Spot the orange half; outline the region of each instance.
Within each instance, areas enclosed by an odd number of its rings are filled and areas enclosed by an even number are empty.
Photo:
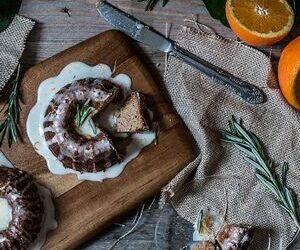
[[[284,38],[292,29],[294,21],[294,14],[293,10],[286,0],[227,0],[226,7],[226,16],[232,30],[240,39],[253,46],[267,46],[275,44]]]
[[[280,88],[282,92],[288,103],[297,109],[300,109],[300,35],[299,37],[290,42],[284,49],[281,54],[278,66],[278,76]]]

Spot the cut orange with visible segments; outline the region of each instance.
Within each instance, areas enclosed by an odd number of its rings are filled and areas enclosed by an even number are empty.
[[[227,0],[226,5],[226,16],[232,30],[240,39],[253,46],[265,46],[272,45],[281,40],[289,33],[293,26],[294,20],[294,12],[290,5],[284,0]]]
[[[278,68],[278,76],[280,88],[282,92],[288,103],[297,109],[300,109],[300,35],[299,37],[290,42],[284,49],[280,57]]]

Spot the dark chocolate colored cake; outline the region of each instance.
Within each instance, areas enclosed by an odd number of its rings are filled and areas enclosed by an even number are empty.
[[[82,80],[76,81],[64,87],[58,92],[50,103],[46,112],[44,120],[44,135],[50,149],[55,156],[63,163],[64,167],[76,170],[82,172],[98,172],[110,167],[121,160],[120,157],[113,144],[104,131],[102,131],[95,137],[91,138],[87,138],[76,131],[74,120],[77,104],[82,104],[87,100],[91,100],[91,105],[99,112],[119,96],[121,90],[119,86],[115,85],[107,80],[86,78]]]
[[[30,175],[22,171],[15,168],[0,167],[0,197],[7,200],[12,209],[12,218],[6,230],[0,231],[0,250],[22,250],[27,249],[28,245],[34,241],[40,231],[44,213],[44,206],[39,194],[37,186],[34,183]]]

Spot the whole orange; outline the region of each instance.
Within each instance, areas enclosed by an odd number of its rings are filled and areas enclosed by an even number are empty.
[[[282,92],[288,103],[297,109],[300,109],[300,35],[299,37],[291,41],[284,49],[281,54],[278,67],[278,76],[280,88]]]
[[[226,5],[226,16],[230,26],[233,31],[239,38],[247,43],[247,44],[255,46],[267,46],[275,44],[287,36],[293,26],[294,20],[294,14],[293,10],[285,0],[227,0]]]

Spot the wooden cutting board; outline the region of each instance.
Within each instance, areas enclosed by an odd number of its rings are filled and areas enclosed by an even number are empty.
[[[186,165],[194,159],[194,151],[189,137],[186,132],[182,123],[148,72],[132,49],[123,35],[116,31],[109,31],[98,35],[54,56],[33,67],[26,72],[22,82],[23,100],[21,120],[21,126],[24,143],[19,143],[10,148],[4,145],[2,149],[6,156],[19,168],[27,171],[33,175],[37,181],[51,189],[55,200],[57,219],[59,224],[58,228],[50,233],[44,249],[73,249],[92,237],[106,226],[116,220],[118,216],[130,210],[159,191],[165,185]],[[92,65],[103,63],[113,68],[115,61],[117,65],[117,73],[124,73],[129,75],[133,82],[133,88],[149,95],[154,102],[154,108],[160,124],[159,144],[147,147],[138,157],[128,164],[124,171],[119,177],[102,182],[78,181],[75,175],[59,176],[51,174],[47,169],[45,160],[35,152],[26,134],[25,127],[28,113],[36,101],[39,84],[45,79],[55,76],[68,64],[75,61],[80,61]]]

